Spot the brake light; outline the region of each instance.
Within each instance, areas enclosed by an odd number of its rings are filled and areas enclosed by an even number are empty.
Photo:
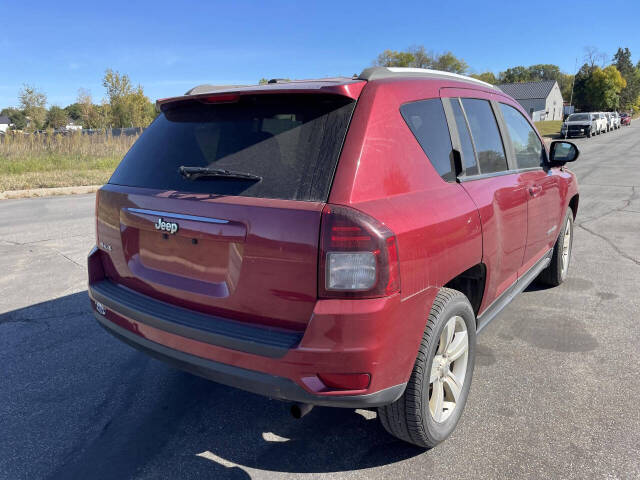
[[[318,292],[320,298],[368,298],[392,295],[400,290],[400,276],[398,250],[395,235],[390,229],[373,218],[357,210],[343,206],[327,205],[323,208],[320,248]]]
[[[238,102],[241,96],[237,94],[219,94],[217,95],[210,95],[198,98],[198,101],[205,103],[231,103]]]

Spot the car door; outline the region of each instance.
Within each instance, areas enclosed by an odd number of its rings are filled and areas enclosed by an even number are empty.
[[[462,186],[477,206],[481,218],[483,238],[483,262],[487,268],[485,291],[480,313],[517,280],[517,272],[521,264],[526,241],[527,192],[517,176],[510,171],[492,103],[482,93],[461,89],[441,89],[456,152],[460,155],[463,171],[459,178]],[[485,98],[472,98],[470,94],[476,96]]]
[[[542,141],[533,127],[521,112],[513,106],[503,103],[499,103],[499,109],[502,119],[503,136],[506,141],[508,153],[513,159],[517,172],[518,182],[526,186],[527,198],[527,235],[522,264],[519,270],[519,275],[523,274],[553,246],[560,229],[561,214],[560,187],[559,182],[552,169],[546,168],[545,163],[546,150]]]

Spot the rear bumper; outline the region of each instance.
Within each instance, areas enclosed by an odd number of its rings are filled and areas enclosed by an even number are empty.
[[[399,398],[404,391],[406,384],[401,384],[373,393],[356,395],[328,396],[324,397],[310,393],[289,379],[260,372],[217,362],[172,349],[139,336],[117,325],[95,312],[98,322],[110,333],[123,342],[149,355],[190,373],[206,378],[215,382],[272,398],[287,401],[334,407],[357,408],[375,407],[390,404]]]
[[[180,308],[151,298],[106,280],[101,270],[98,250],[89,257],[89,295],[96,318],[105,329],[121,340],[138,349],[187,371],[220,383],[273,398],[316,405],[354,408],[387,405],[399,398],[404,391],[413,367],[429,310],[436,292],[429,289],[403,300],[400,295],[366,300],[318,300],[305,332],[291,332],[219,318]],[[341,390],[328,387],[320,380],[323,374],[358,374],[369,373],[371,381],[368,387],[360,390]],[[98,312],[96,301],[101,304]]]

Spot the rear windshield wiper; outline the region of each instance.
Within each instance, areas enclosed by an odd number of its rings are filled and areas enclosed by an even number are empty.
[[[200,178],[222,178],[237,179],[255,181],[261,181],[263,177],[252,174],[241,172],[206,167],[184,166],[180,166],[179,169],[181,175],[189,180],[196,180]]]

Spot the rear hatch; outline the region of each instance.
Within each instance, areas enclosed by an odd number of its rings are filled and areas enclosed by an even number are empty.
[[[334,173],[355,103],[349,96],[318,93],[249,93],[186,98],[163,104],[161,113],[126,155],[108,183],[99,192],[97,201],[98,247],[102,250],[104,271],[110,281],[157,299],[197,311],[249,323],[302,331],[310,319],[317,296],[318,246],[322,209],[328,197]]]

